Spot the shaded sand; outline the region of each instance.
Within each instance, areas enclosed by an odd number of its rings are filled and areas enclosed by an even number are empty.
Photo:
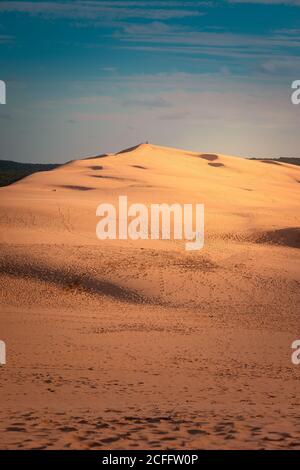
[[[299,307],[299,168],[289,164],[265,165],[261,162],[213,154],[194,153],[148,145],[141,145],[120,153],[74,161],[50,172],[34,174],[9,187],[0,189],[0,300],[0,337],[7,345],[7,365],[0,368],[0,435],[2,448],[74,449],[267,448],[300,449],[300,368],[291,364],[291,343],[300,336]],[[104,202],[117,203],[118,195],[127,195],[130,202],[205,203],[205,247],[199,252],[186,252],[181,241],[98,241],[95,234],[97,204]]]

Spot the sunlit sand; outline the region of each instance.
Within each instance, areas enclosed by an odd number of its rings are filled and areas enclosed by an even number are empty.
[[[0,190],[1,255],[0,260],[0,339],[6,342],[7,364],[0,369],[1,410],[0,423],[2,448],[129,448],[300,448],[299,370],[291,364],[291,344],[299,335],[299,194],[300,168],[289,164],[273,164],[217,154],[199,153],[143,144],[123,152],[76,160],[49,172],[37,173]],[[203,250],[187,252],[182,240],[99,240],[96,236],[96,207],[103,202],[117,203],[119,195],[126,195],[131,203],[203,203],[205,207],[205,241]]]

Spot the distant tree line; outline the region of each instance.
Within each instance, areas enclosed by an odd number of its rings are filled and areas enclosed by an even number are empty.
[[[300,158],[294,157],[278,157],[276,158],[251,158],[251,160],[257,160],[265,162],[275,162],[291,164],[300,166]]]
[[[61,165],[57,164],[43,164],[21,163],[12,161],[4,160],[0,160],[0,186],[6,186],[20,180],[25,177],[36,172],[47,171],[51,170]]]

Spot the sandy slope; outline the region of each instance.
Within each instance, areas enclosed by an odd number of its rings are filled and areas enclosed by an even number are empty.
[[[299,307],[299,168],[291,165],[253,161],[229,156],[195,153],[148,145],[142,145],[127,152],[74,161],[50,172],[38,173],[0,191],[1,256],[0,261],[1,312],[0,317],[0,339],[7,341],[8,364],[0,369],[0,390],[1,394],[0,427],[2,448],[300,448],[300,368],[291,364],[291,342],[300,336]],[[117,202],[118,195],[127,195],[130,202],[205,203],[205,248],[197,252],[186,252],[181,241],[99,241],[96,237],[96,208],[100,202]]]

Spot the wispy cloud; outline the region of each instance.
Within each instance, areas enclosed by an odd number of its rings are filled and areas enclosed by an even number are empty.
[[[101,71],[109,73],[113,72],[117,72],[117,67],[107,66],[105,67],[101,67]]]
[[[3,114],[0,113],[0,119],[5,120],[12,120],[12,115],[7,113]]]
[[[142,107],[146,109],[161,108],[167,108],[171,106],[171,104],[165,99],[159,96],[158,97],[154,97],[150,99],[141,98],[129,99],[122,102],[123,106],[128,107],[126,106],[137,107]]]
[[[293,57],[280,57],[282,58],[269,59],[257,65],[257,70],[265,73],[272,74],[279,74],[277,73],[285,74],[285,76],[290,73],[297,73],[300,69],[300,57],[297,58]]]
[[[198,31],[186,26],[174,24],[170,25],[163,22],[153,22],[149,24],[130,24],[120,25],[113,34],[121,43],[118,47],[143,52],[167,54],[175,54],[179,57],[189,59],[190,61],[201,60],[204,65],[209,65],[209,62],[224,65],[235,66],[240,70],[245,69],[265,73],[275,71],[284,71],[279,63],[288,65],[288,70],[296,71],[299,66],[298,56],[300,45],[300,37],[297,30],[286,30],[268,31],[263,34],[234,33],[226,31]]]
[[[0,4],[0,12],[19,12],[51,18],[72,18],[95,20],[104,18],[114,20],[119,20],[131,18],[158,19],[165,19],[180,18],[196,16],[204,14],[198,10],[199,5],[207,6],[209,2],[177,2],[173,1],[169,2],[164,1],[144,2],[129,1],[119,2],[110,1],[112,2],[85,1],[79,0],[77,1],[61,1],[53,2],[39,1],[35,2],[25,1],[2,1]]]
[[[182,46],[221,47],[219,48],[233,47],[241,49],[244,48],[245,52],[251,48],[257,48],[266,47],[270,48],[279,47],[288,47],[295,48],[300,46],[300,41],[299,36],[291,37],[292,33],[286,35],[281,31],[268,33],[264,35],[252,34],[242,34],[226,32],[195,31],[179,26],[172,26],[159,22],[143,25],[130,25],[120,26],[124,29],[122,33],[116,33],[116,37],[118,37],[122,40],[128,42],[148,43],[155,44],[164,45],[168,44]]]
[[[14,156],[16,147],[26,160],[34,153],[37,160],[59,154],[71,159],[76,154],[98,151],[109,151],[144,139],[182,147],[239,154],[296,154],[299,150],[299,108],[290,105],[291,80],[297,78],[300,67],[300,41],[298,8],[300,0],[223,0],[219,1],[175,0],[62,0],[10,1],[0,0],[1,23],[7,25],[0,30],[1,64],[5,61],[6,75],[17,78],[25,89],[18,89],[10,109],[13,119],[9,121],[9,115],[0,115],[3,138],[0,143]],[[3,130],[21,125],[30,131],[35,138],[22,142],[21,131],[17,140]],[[6,54],[2,56],[4,45],[12,41],[17,42],[17,47],[7,47]],[[17,105],[23,114],[21,118],[16,119]]]
[[[281,5],[300,6],[300,0],[228,0],[230,4],[231,3],[245,3],[252,4]]]
[[[130,107],[122,112],[122,99],[112,101],[110,96],[102,97],[102,101],[111,101],[112,105],[107,112],[95,107],[95,111],[88,108],[68,115],[69,122],[76,122],[97,129],[107,126],[108,132],[115,132],[116,127],[127,135],[128,127],[134,131],[137,138],[145,135],[152,140],[168,142],[168,138],[175,142],[178,135],[178,145],[190,147],[194,142],[199,148],[226,153],[249,154],[257,155],[257,147],[260,155],[270,155],[287,151],[287,138],[282,138],[282,133],[297,133],[297,120],[298,110],[291,106],[285,90],[279,89],[274,94],[274,89],[270,89],[266,86],[251,86],[247,83],[238,83],[236,89],[232,89],[231,81],[222,81],[222,88],[217,86],[217,82],[208,77],[204,80],[199,77],[185,76],[185,89],[181,86],[183,77],[177,74],[163,76],[143,76],[143,80],[148,91],[148,95],[144,99],[144,107],[142,101],[143,92],[136,93],[134,85],[128,93],[130,97]],[[168,108],[147,106],[151,100],[161,100],[168,104]],[[164,91],[156,89],[155,80],[160,88],[163,82],[170,84],[170,89]],[[207,91],[207,85],[210,81],[212,90]],[[198,82],[199,86],[197,92],[194,85]],[[99,102],[99,97],[94,97],[95,103]],[[190,77],[190,85],[186,85]],[[107,138],[104,134],[103,139]]]
[[[191,114],[187,111],[176,111],[178,112],[174,112],[166,114],[165,114],[158,116],[158,119],[163,121],[166,120],[180,120],[188,118],[190,115]]]
[[[7,35],[1,35],[0,33],[0,44],[5,44],[12,43],[14,40],[13,36]]]

